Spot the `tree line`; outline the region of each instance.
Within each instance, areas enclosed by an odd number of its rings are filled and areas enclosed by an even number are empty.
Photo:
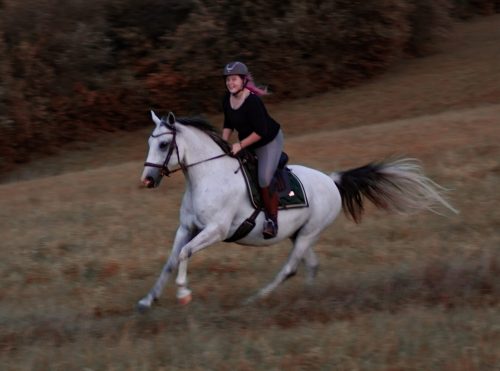
[[[314,95],[326,90],[351,86],[383,72],[403,57],[423,56],[433,51],[436,41],[445,35],[452,21],[480,14],[500,13],[500,0],[254,0],[250,2],[236,0],[0,0],[0,171],[36,156],[54,152],[63,144],[75,139],[90,139],[102,131],[129,130],[149,124],[148,109],[172,110],[184,115],[218,111],[224,89],[221,74],[223,65],[232,60],[244,60],[257,78],[268,85],[273,94],[269,99],[277,100]]]

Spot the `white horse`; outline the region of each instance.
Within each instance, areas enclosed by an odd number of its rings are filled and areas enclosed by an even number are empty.
[[[238,170],[239,162],[228,154],[229,147],[208,123],[200,119],[176,119],[172,113],[161,120],[151,111],[156,127],[149,139],[149,151],[141,180],[149,188],[158,186],[163,176],[177,170],[183,171],[187,184],[180,211],[180,225],[177,230],[171,253],[152,289],[138,304],[139,311],[150,308],[154,300],[158,299],[170,275],[177,269],[177,299],[185,305],[191,300],[191,291],[187,286],[187,261],[191,255],[213,244],[229,238],[235,231],[254,211],[249,198],[243,177]],[[271,245],[288,238],[293,241],[293,248],[287,261],[273,281],[248,300],[266,297],[286,279],[294,275],[301,260],[305,263],[308,279],[313,280],[319,263],[312,247],[324,229],[334,221],[341,209],[356,222],[360,221],[365,197],[381,208],[399,212],[407,212],[425,209],[432,210],[437,206],[443,206],[455,212],[454,208],[439,195],[442,188],[425,176],[415,160],[402,159],[390,162],[383,162],[329,175],[307,167],[295,165],[288,166],[301,181],[307,194],[309,207],[279,211],[279,232],[275,238],[267,240],[262,238],[263,212],[258,215],[255,228],[245,237],[236,242],[243,245]]]

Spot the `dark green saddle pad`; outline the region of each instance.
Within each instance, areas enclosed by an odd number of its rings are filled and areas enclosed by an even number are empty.
[[[278,169],[274,176],[273,185],[279,193],[279,209],[303,208],[309,206],[307,196],[300,180],[288,167],[285,166]],[[248,158],[239,158],[243,176],[246,184],[252,206],[256,209],[262,209],[263,205],[260,194],[258,182],[258,178],[257,161],[249,161]]]

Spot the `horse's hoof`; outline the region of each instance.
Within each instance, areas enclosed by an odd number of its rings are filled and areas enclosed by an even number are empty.
[[[136,308],[139,313],[144,313],[150,309],[151,307],[151,303],[147,298],[143,298],[145,299],[140,300],[137,305]]]
[[[182,297],[178,297],[178,303],[183,306],[189,304],[192,300],[192,294],[190,293]]]
[[[257,302],[258,298],[255,294],[254,296],[252,296],[246,299],[242,302],[242,305],[246,306],[249,305],[253,304]]]
[[[143,314],[147,312],[150,308],[151,307],[143,304],[142,304],[139,302],[136,307],[137,312],[141,314]]]
[[[268,290],[262,290],[257,293],[253,295],[246,299],[243,303],[243,305],[247,305],[254,304],[268,297],[270,293],[270,291]]]

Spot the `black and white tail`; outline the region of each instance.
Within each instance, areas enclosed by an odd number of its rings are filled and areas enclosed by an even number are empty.
[[[362,167],[342,172],[333,173],[330,175],[336,184],[340,192],[342,200],[342,207],[346,215],[351,217],[356,223],[360,222],[364,209],[364,202],[366,198],[379,208],[397,212],[408,213],[423,210],[429,210],[438,214],[439,207],[448,209],[455,213],[459,212],[444,199],[441,193],[446,190],[427,177],[416,159],[401,159],[389,162],[371,163]]]

